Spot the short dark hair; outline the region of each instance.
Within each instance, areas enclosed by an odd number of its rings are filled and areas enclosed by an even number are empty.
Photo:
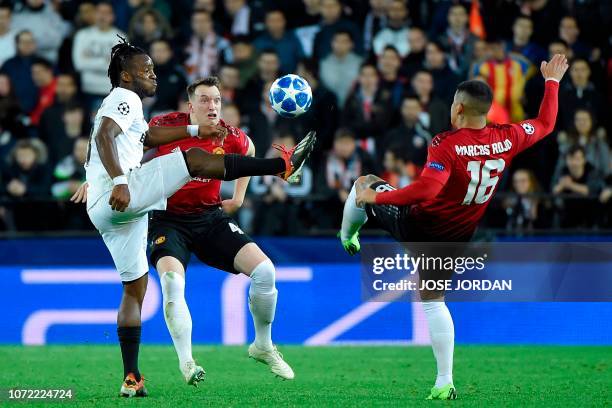
[[[25,29],[20,31],[14,36],[15,43],[17,46],[21,36],[25,34],[30,34],[32,37],[33,35],[32,31]]]
[[[53,71],[54,67],[52,63],[48,60],[42,57],[35,57],[32,62],[32,65],[40,65],[44,66],[47,70]]]
[[[202,85],[210,87],[214,86],[218,88],[220,87],[220,81],[218,77],[214,76],[210,76],[208,77],[199,79],[191,83],[187,87],[187,93],[190,98],[195,94],[195,90],[197,87]]]
[[[336,140],[344,138],[349,138],[354,140],[356,138],[354,133],[350,128],[346,127],[341,127],[336,130],[336,131],[334,135],[334,140]]]
[[[584,147],[578,144],[573,144],[575,145],[570,146],[565,155],[565,157],[573,156],[574,155],[578,152],[581,152],[585,157],[586,155],[586,153]]]
[[[398,143],[394,143],[387,148],[386,151],[392,153],[395,159],[402,160],[400,161],[407,162],[412,161],[412,155],[409,148],[407,148],[404,144]]]
[[[353,43],[355,41],[353,35],[350,31],[342,29],[333,33],[332,39],[333,38],[339,35],[343,35],[343,34],[348,36]]]
[[[121,41],[121,42],[112,47],[111,52],[111,58],[107,73],[110,80],[112,88],[117,88],[120,84],[120,75],[122,71],[126,70],[131,58],[137,55],[147,55],[143,49],[132,45],[124,37],[117,35]]]
[[[467,114],[477,116],[487,114],[491,106],[493,99],[493,94],[489,85],[483,81],[477,80],[469,80],[460,83],[457,88],[457,93],[468,97],[463,102]]]

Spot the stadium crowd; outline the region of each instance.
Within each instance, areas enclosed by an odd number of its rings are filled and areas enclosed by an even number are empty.
[[[157,96],[143,101],[147,118],[169,111],[187,110],[186,84],[198,78],[215,75],[222,81],[223,117],[229,124],[242,128],[253,139],[258,157],[275,155],[272,143],[292,145],[310,129],[317,129],[319,142],[299,185],[289,185],[272,177],[254,177],[242,210],[238,215],[244,229],[254,234],[279,235],[338,229],[342,206],[356,177],[374,172],[400,188],[414,181],[424,163],[432,136],[450,128],[449,110],[457,83],[475,77],[491,84],[495,102],[489,116],[490,122],[507,123],[537,116],[544,85],[539,62],[558,52],[571,59],[569,74],[561,83],[558,121],[554,134],[517,159],[500,185],[500,197],[490,208],[485,225],[519,232],[543,228],[612,228],[612,163],[610,152],[612,73],[612,4],[603,0],[486,0],[476,3],[445,0],[252,0],[132,0],[122,1],[26,0],[0,3],[0,231],[80,230],[93,229],[83,207],[66,201],[82,181],[92,118],[111,86],[107,74],[111,48],[120,34],[148,52],[155,64],[158,81]],[[271,109],[267,95],[272,81],[286,72],[303,76],[313,88],[312,110],[298,119],[283,119]]]

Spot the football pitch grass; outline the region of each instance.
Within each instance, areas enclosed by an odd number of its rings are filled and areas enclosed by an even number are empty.
[[[456,348],[454,373],[459,399],[455,401],[424,401],[435,378],[435,365],[430,347],[399,346],[363,347],[336,346],[320,347],[281,346],[280,350],[296,372],[295,381],[282,381],[269,372],[268,367],[247,358],[246,347],[200,346],[194,347],[194,355],[207,371],[206,380],[197,388],[187,386],[180,375],[176,356],[171,346],[142,346],[140,367],[147,379],[149,398],[126,400],[117,397],[122,378],[119,346],[53,346],[37,347],[1,346],[0,351],[0,389],[15,388],[73,388],[74,400],[57,403],[43,402],[30,402],[23,406],[98,407],[115,406],[166,407],[256,407],[284,406],[333,407],[389,407],[438,406],[474,407],[493,406],[524,407],[528,406],[583,407],[612,406],[609,390],[612,383],[612,347],[480,346],[460,346]],[[18,402],[2,400],[0,407],[21,406]]]

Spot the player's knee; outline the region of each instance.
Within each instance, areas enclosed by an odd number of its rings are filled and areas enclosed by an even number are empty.
[[[160,280],[161,282],[162,293],[165,304],[166,303],[174,302],[183,298],[184,297],[185,281],[182,275],[176,272],[172,271],[168,271],[163,274]]]
[[[251,280],[251,288],[260,293],[267,293],[271,292],[275,290],[275,268],[271,260],[267,259],[255,267],[250,276]]]
[[[356,188],[358,191],[369,187],[375,183],[382,180],[377,176],[370,174],[362,176],[361,176],[356,180],[354,184]]]
[[[186,150],[185,153],[185,158],[189,172],[191,176],[201,176],[207,174],[209,171],[208,167],[211,162],[209,159],[213,155],[207,152],[202,149],[194,147]]]

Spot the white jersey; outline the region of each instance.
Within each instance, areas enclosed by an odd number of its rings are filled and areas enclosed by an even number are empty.
[[[122,132],[115,138],[120,165],[126,176],[130,170],[139,166],[143,156],[143,144],[148,125],[144,118],[141,98],[135,92],[119,87],[113,89],[103,102],[96,115],[90,141],[90,149],[88,159],[85,165],[86,171],[86,178],[89,185],[88,190],[88,208],[97,201],[99,197],[113,188],[112,180],[102,164],[94,138],[97,133],[103,118],[107,117],[111,119],[121,128]]]

